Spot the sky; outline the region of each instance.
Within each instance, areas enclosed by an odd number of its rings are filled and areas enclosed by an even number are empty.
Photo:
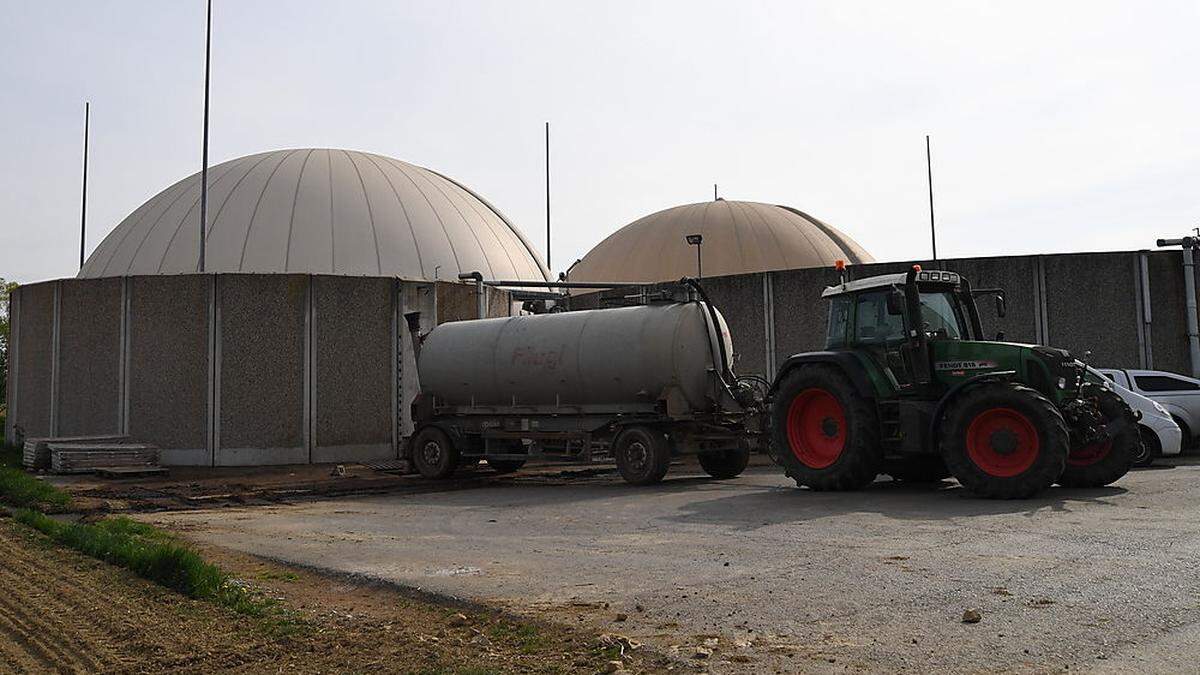
[[[716,182],[722,197],[793,205],[847,232],[882,261],[930,257],[925,135],[931,135],[939,254],[946,257],[1152,248],[1157,237],[1181,236],[1200,224],[1200,2],[876,2],[526,1],[214,0],[210,163],[283,147],[337,147],[382,153],[446,173],[485,196],[545,251],[544,122],[551,122],[553,269],[560,271],[617,228],[662,208],[710,199]],[[92,105],[86,248],[89,254],[118,222],[155,193],[200,169],[204,28],[203,0],[0,0],[0,277],[26,282],[74,275],[78,270],[83,106]]]

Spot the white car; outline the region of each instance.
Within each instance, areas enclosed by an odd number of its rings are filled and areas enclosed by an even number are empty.
[[[1140,466],[1150,465],[1156,457],[1181,454],[1182,449],[1183,433],[1168,409],[1158,402],[1123,385],[1112,373],[1123,373],[1109,369],[1097,369],[1089,367],[1088,371],[1094,377],[1106,380],[1108,385],[1134,410],[1141,413],[1139,427],[1144,447],[1144,452],[1135,463]]]
[[[1172,372],[1152,370],[1098,369],[1107,377],[1119,385],[1154,400],[1165,408],[1183,432],[1183,448],[1193,448],[1200,433],[1200,380]]]

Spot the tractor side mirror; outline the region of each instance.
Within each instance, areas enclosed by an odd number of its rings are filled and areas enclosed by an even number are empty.
[[[903,315],[905,310],[905,296],[900,290],[893,290],[888,294],[887,301],[887,311],[889,315]]]
[[[996,313],[999,318],[1005,318],[1007,311],[1007,307],[1006,300],[1004,295],[995,295],[995,303]]]

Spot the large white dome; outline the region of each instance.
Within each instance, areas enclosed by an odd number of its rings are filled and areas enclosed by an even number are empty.
[[[549,274],[531,245],[511,222],[479,195],[449,178],[431,170],[377,154],[335,149],[294,149],[265,152],[227,161],[209,168],[208,221],[205,273],[302,273],[454,280],[459,273],[478,271],[492,279],[546,280]],[[123,220],[94,251],[77,276],[81,277],[197,273],[200,183],[199,172],[160,192]]]

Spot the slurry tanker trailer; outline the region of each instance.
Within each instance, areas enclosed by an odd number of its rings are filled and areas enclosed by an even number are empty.
[[[860,489],[884,473],[902,481],[933,482],[952,476],[977,496],[1024,499],[1055,483],[1071,488],[1107,485],[1125,475],[1139,451],[1137,416],[1106,384],[1087,381],[1084,365],[1064,350],[984,338],[975,297],[995,295],[997,314],[1005,315],[1003,290],[975,289],[958,273],[914,268],[906,273],[846,281],[824,290],[830,305],[826,350],[794,354],[783,363],[773,381],[733,374],[733,342],[726,323],[696,280],[685,279],[668,289],[642,294],[636,306],[447,323],[431,331],[420,346],[417,366],[422,390],[412,407],[417,429],[408,446],[412,463],[426,477],[447,477],[460,465],[485,459],[498,472],[516,471],[533,453],[585,458],[611,457],[627,482],[645,485],[662,480],[674,455],[694,452],[710,476],[727,479],[742,473],[752,449],[765,449],[797,484],[819,490]]]

